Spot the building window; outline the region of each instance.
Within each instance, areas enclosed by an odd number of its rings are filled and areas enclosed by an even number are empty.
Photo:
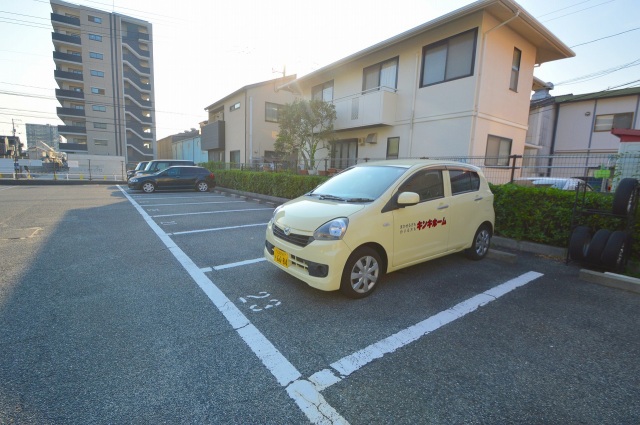
[[[517,92],[518,83],[520,67],[521,57],[521,52],[518,48],[514,48],[512,63],[511,75],[510,82],[510,90]]]
[[[88,18],[88,19],[90,22],[99,23],[99,24],[102,23],[102,18],[89,15]]]
[[[106,106],[102,105],[93,105],[92,108],[93,111],[104,112],[106,112]]]
[[[95,70],[91,70],[90,72],[91,76],[102,77],[104,77],[104,72],[102,71]]]
[[[93,125],[94,129],[105,129],[107,128],[107,124],[106,123],[102,123],[94,122]]]
[[[634,113],[628,113],[610,114],[604,115],[600,115],[596,116],[594,128],[594,132],[610,132],[613,128],[622,129],[632,129],[633,117]]]
[[[91,58],[96,59],[103,60],[103,56],[105,56],[101,53],[93,52],[90,52],[90,56]]]
[[[398,159],[399,151],[399,144],[400,138],[398,137],[391,137],[387,139],[387,148],[386,159]]]
[[[95,34],[91,34],[90,32],[89,37],[89,39],[95,41],[102,41],[102,36]]]
[[[240,151],[238,150],[234,150],[236,151],[230,151],[230,163],[233,164],[240,165]]]
[[[266,102],[265,105],[265,121],[278,123],[279,119],[280,109],[283,108],[283,105],[276,104],[274,103]]]
[[[95,87],[91,87],[91,93],[95,94],[104,95],[105,93],[105,89]]]
[[[234,104],[229,108],[230,111],[234,111],[240,108],[240,102],[238,102]]]
[[[102,140],[94,139],[94,145],[97,146],[108,146],[108,141],[106,140]]]
[[[477,38],[477,29],[473,29],[438,42],[428,45],[423,48],[422,59],[422,70],[421,87],[427,86],[457,79],[467,77],[473,75],[474,70],[476,38]]]
[[[80,104],[71,104],[71,108],[73,109],[80,110],[84,110],[84,105]]]
[[[397,88],[398,57],[367,67],[363,71],[363,92],[378,90],[382,87],[390,88],[394,90]]]
[[[356,164],[357,160],[358,139],[346,139],[334,142],[331,151],[331,168],[343,169]]]
[[[326,102],[332,102],[333,100],[334,81],[332,80],[322,84],[312,87],[312,100],[320,100]]]
[[[489,135],[487,141],[487,146],[485,160],[485,165],[490,166],[509,166],[509,158],[511,151],[512,140],[510,139]]]

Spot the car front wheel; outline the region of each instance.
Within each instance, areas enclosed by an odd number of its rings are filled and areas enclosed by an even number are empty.
[[[340,288],[343,294],[351,298],[363,298],[371,294],[374,290],[378,281],[382,274],[380,256],[376,251],[368,247],[361,247],[352,253],[346,262],[342,277]]]
[[[199,182],[198,182],[196,186],[196,189],[201,192],[206,192],[209,190],[209,186],[207,182],[203,181]]]
[[[143,191],[147,193],[153,193],[155,190],[155,185],[151,182],[144,182],[142,186]]]
[[[465,253],[467,257],[473,260],[480,260],[484,258],[487,254],[490,247],[490,243],[492,235],[490,227],[485,224],[479,227],[475,234],[471,248],[467,249]]]

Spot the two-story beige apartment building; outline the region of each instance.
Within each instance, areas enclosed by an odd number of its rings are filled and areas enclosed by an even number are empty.
[[[279,131],[279,109],[285,104],[293,102],[295,95],[285,90],[279,90],[280,86],[294,80],[296,75],[280,78],[245,86],[228,95],[205,108],[208,114],[208,120],[201,124],[201,149],[208,151],[208,161],[225,162],[237,165],[244,164],[251,164],[272,163],[276,158],[274,150],[274,144]]]
[[[510,0],[481,0],[393,37],[299,78],[283,87],[307,98],[322,99],[335,105],[337,116],[334,126],[337,133],[330,167],[342,168],[365,158],[375,159],[421,157],[485,157],[485,166],[506,166],[509,154],[520,154],[524,151],[534,67],[543,63],[574,56],[570,49],[516,3]]]

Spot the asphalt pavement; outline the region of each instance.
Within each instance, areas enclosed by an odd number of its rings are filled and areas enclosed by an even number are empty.
[[[580,278],[581,268],[556,257],[503,248],[502,253],[476,263],[456,254],[389,274],[374,295],[362,300],[346,299],[340,293],[315,291],[263,261],[264,232],[274,206],[270,203],[215,193],[175,192],[147,194],[130,192],[123,186],[90,184],[79,186],[0,186],[0,393],[0,423],[43,424],[135,423],[250,424],[352,423],[437,424],[538,424],[543,423],[640,424],[640,294],[591,283]]]

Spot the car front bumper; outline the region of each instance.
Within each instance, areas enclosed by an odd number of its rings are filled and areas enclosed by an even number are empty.
[[[325,291],[339,290],[343,269],[351,251],[343,241],[314,241],[304,247],[279,239],[273,235],[271,222],[267,227],[264,254],[266,260],[282,270],[304,282],[314,288]],[[274,260],[274,247],[286,252],[288,257],[288,263],[286,267]]]

